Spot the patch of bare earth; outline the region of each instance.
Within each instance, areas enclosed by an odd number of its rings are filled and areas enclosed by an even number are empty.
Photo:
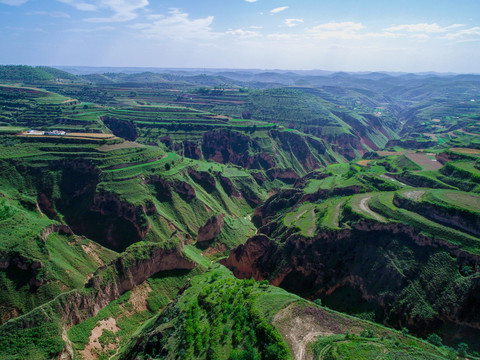
[[[377,153],[379,156],[383,156],[400,155],[404,154],[408,151],[377,151]]]
[[[227,248],[227,247],[225,244],[217,243],[212,247],[210,247],[204,252],[204,256],[206,256],[208,257],[220,254],[224,254],[226,252]]]
[[[361,160],[356,163],[362,166],[367,166],[371,160]]]
[[[133,305],[132,314],[138,312],[147,310],[148,305],[147,303],[147,299],[152,289],[146,280],[140,285],[135,287],[131,292],[129,302]]]
[[[463,148],[451,148],[450,150],[455,152],[472,155],[480,155],[480,151],[479,149]]]
[[[435,159],[432,159],[425,154],[423,153],[418,153],[414,152],[416,153],[409,153],[405,155],[411,160],[419,165],[425,170],[435,170],[440,169],[443,165]]]
[[[73,132],[65,135],[66,136],[73,137],[88,138],[107,139],[111,139],[115,138],[115,136],[111,134],[97,133],[81,133]]]
[[[89,343],[86,345],[84,350],[80,352],[83,359],[86,360],[97,360],[100,354],[110,350],[114,350],[116,346],[113,344],[107,344],[103,348],[99,341],[99,340],[105,329],[115,333],[121,329],[116,326],[116,321],[112,316],[106,320],[101,320],[97,322],[97,326],[93,329],[89,338]]]
[[[378,214],[374,212],[369,208],[368,203],[371,198],[371,197],[372,196],[361,199],[361,200],[359,204],[360,209],[364,212],[368,214],[377,220],[381,222],[385,222],[385,219],[381,216]]]
[[[125,141],[117,144],[106,145],[98,146],[97,150],[105,152],[121,149],[131,148],[135,148],[144,147],[144,145],[134,142],[129,141]]]
[[[62,334],[62,338],[65,343],[65,345],[59,357],[60,360],[66,360],[73,359],[74,357],[74,352],[71,341],[69,340],[66,329],[64,327]]]
[[[408,186],[407,184],[403,183],[392,177],[384,174],[381,174],[380,177],[386,180],[389,180],[402,186]]]
[[[88,245],[82,244],[82,248],[86,254],[90,255],[98,265],[104,265],[104,261],[99,257],[95,248],[95,245],[91,244]]]
[[[315,210],[313,207],[310,212],[310,218],[313,219],[310,226],[309,227],[307,233],[309,236],[313,237],[316,229],[315,218]]]
[[[63,101],[62,104],[65,104],[73,102],[79,102],[77,101],[79,100],[70,98],[68,99]]]
[[[462,129],[458,129],[458,131],[468,135],[476,136],[480,135],[479,134],[468,132]]]
[[[288,344],[295,360],[308,360],[313,359],[313,354],[308,345],[314,342],[318,336],[330,336],[336,334],[341,334],[348,330],[351,332],[358,332],[362,330],[359,326],[352,321],[320,308],[306,306],[296,303],[294,303],[277,313],[274,319],[274,324],[281,333]]]
[[[408,191],[403,193],[404,196],[411,199],[415,201],[420,201],[422,195],[426,192],[422,190],[414,190],[412,191]]]
[[[267,199],[276,194],[278,192],[275,190],[271,190],[273,191],[268,192],[267,197]]]
[[[208,214],[210,214],[212,211],[212,209],[206,204],[204,204],[204,206]]]
[[[422,134],[430,137],[435,141],[438,141],[437,135],[432,133],[424,133]]]
[[[339,218],[341,207],[343,206],[344,202],[345,201],[341,201],[336,204],[333,211],[333,223],[334,227],[339,227]]]

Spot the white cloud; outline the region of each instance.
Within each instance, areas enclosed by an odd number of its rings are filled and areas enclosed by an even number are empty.
[[[442,27],[435,23],[430,24],[424,23],[419,23],[417,24],[406,24],[402,25],[394,26],[384,29],[384,30],[392,32],[400,32],[404,31],[409,32],[434,33],[443,33],[447,32],[452,29],[465,26],[461,24],[454,24],[446,27]]]
[[[422,40],[426,40],[434,38],[445,40],[460,41],[473,41],[480,40],[480,27],[474,27],[467,29],[458,29],[466,26],[463,24],[454,24],[443,27],[435,23],[428,24],[426,23],[419,23],[417,24],[407,24],[394,26],[384,29],[386,31],[392,32],[402,36],[408,36],[415,39]]]
[[[257,1],[258,0],[245,0],[246,2],[253,3]]]
[[[283,11],[289,8],[287,7],[289,6],[285,6],[281,7],[275,8],[271,10],[270,9],[270,13],[275,14]]]
[[[74,28],[66,30],[66,32],[83,33],[90,33],[100,31],[102,32],[105,31],[115,30],[115,27],[109,26],[99,26],[99,27],[79,28]]]
[[[299,23],[303,23],[304,22],[303,19],[285,19],[285,24],[289,27],[294,27],[298,25]]]
[[[136,23],[138,24],[133,24],[128,26],[129,28],[134,29],[140,29],[138,30],[146,29],[152,26],[148,23]]]
[[[55,18],[70,18],[70,15],[63,12],[57,11],[52,12],[44,11],[33,11],[26,14],[29,15],[40,15],[49,16]]]
[[[21,5],[27,2],[29,0],[0,0],[0,4],[4,4],[8,5],[17,6]]]
[[[226,34],[231,35],[232,35],[243,38],[251,38],[260,36],[261,35],[257,32],[248,30],[239,29],[235,29],[237,30],[230,30],[226,31]]]
[[[61,2],[72,6],[78,10],[85,11],[95,11],[97,10],[97,6],[93,4],[87,3],[81,1],[75,0],[57,0]]]
[[[360,23],[348,22],[332,22],[330,23],[329,23],[318,25],[310,29],[311,32],[329,32],[338,31],[355,32],[360,30],[364,28],[364,25]]]
[[[86,21],[93,22],[118,22],[127,21],[135,19],[138,15],[136,11],[144,8],[149,5],[149,0],[100,0],[99,6],[106,8],[114,12],[114,16],[107,18],[92,18],[86,19]]]
[[[420,34],[414,34],[410,36],[413,38],[419,40],[427,40],[431,38],[431,36],[427,34],[423,33],[418,33]]]
[[[442,36],[443,39],[452,40],[476,40],[480,39],[480,27],[472,27],[474,28],[460,30],[458,31],[447,33],[443,38]]]
[[[137,24],[133,26],[141,26],[143,29],[141,33],[149,37],[162,38],[168,38],[176,40],[191,40],[195,39],[200,40],[208,40],[218,38],[224,34],[213,32],[210,26],[213,22],[214,18],[212,15],[205,18],[190,19],[188,14],[176,9],[171,9],[169,16],[162,16],[147,26],[141,24]]]
[[[86,1],[78,0],[57,0],[63,3],[68,4],[74,7],[78,10],[85,11],[98,11],[103,10],[112,11],[113,15],[109,17],[94,17],[85,19],[85,21],[98,23],[105,22],[120,22],[132,20],[138,17],[137,11],[146,7],[149,5],[149,0],[95,0],[97,1],[90,0]]]
[[[280,41],[287,41],[292,40],[293,37],[291,35],[287,34],[271,34],[267,35],[268,38],[273,40]]]
[[[399,38],[404,36],[403,34],[388,32],[380,32],[376,33],[372,33],[358,34],[354,37],[358,39],[373,38],[391,38],[391,39],[395,38]]]
[[[364,29],[364,25],[360,23],[350,22],[332,22],[330,23],[321,24],[307,30],[314,38],[321,39],[333,38],[348,39],[357,38],[359,37],[358,32],[363,29]]]

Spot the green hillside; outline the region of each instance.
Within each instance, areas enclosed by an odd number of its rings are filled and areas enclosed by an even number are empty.
[[[0,66],[0,335],[0,359],[368,359],[477,359],[480,351],[480,231],[480,151],[477,101],[470,101],[480,94],[477,77],[374,73],[355,74],[341,73],[314,75],[308,72],[176,71],[75,75],[49,67]]]

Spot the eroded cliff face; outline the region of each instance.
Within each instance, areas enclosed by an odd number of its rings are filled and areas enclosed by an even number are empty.
[[[183,141],[183,148],[181,152],[180,150],[180,155],[193,159],[199,160],[203,160],[203,155],[201,150],[199,146],[195,142],[191,141]]]
[[[299,175],[294,171],[290,169],[274,168],[270,168],[266,173],[272,181],[278,179],[286,183],[291,184],[295,183],[299,178]]]
[[[58,174],[47,188],[40,183],[37,198],[38,207],[42,213],[55,220],[60,220],[59,213],[63,215],[64,222],[74,233],[88,237],[108,248],[118,251],[122,251],[132,243],[142,240],[150,228],[145,215],[155,212],[155,207],[146,205],[142,206],[137,206],[121,200],[116,194],[105,192],[97,192],[97,186],[100,181],[100,170],[90,162],[65,160],[60,162],[50,163],[49,170]],[[58,184],[60,197],[55,198],[53,189],[55,180]]]
[[[225,215],[223,214],[213,215],[209,220],[208,218],[207,222],[198,230],[197,241],[198,243],[203,244],[207,243],[215,239],[219,235],[223,228]]]
[[[256,226],[265,226],[282,211],[287,209],[292,208],[298,204],[305,202],[313,202],[335,196],[347,196],[359,193],[365,190],[362,186],[354,185],[348,186],[341,188],[323,189],[319,189],[315,192],[310,194],[305,194],[302,190],[298,189],[309,179],[314,178],[321,178],[328,175],[313,173],[301,178],[297,178],[295,182],[294,188],[288,189],[282,189],[268,199],[262,204],[255,209],[252,220]]]
[[[45,265],[44,260],[48,259],[47,257],[40,259],[28,256],[29,254],[22,253],[17,250],[4,250],[0,252],[0,269],[5,277],[10,279],[15,282],[18,289],[27,286],[29,293],[35,293],[44,285],[49,283],[45,275]],[[54,224],[46,227],[37,235],[33,237],[30,241],[41,245],[38,247],[43,250],[48,257],[48,250],[45,245],[48,236],[53,233],[58,233],[64,235],[71,235],[73,231],[67,226]],[[24,310],[11,303],[8,298],[0,300],[0,324],[21,314]]]
[[[35,260],[30,259],[15,251],[0,251],[0,269],[14,272],[18,274],[24,272],[29,283],[30,287],[34,289],[39,287],[43,284],[43,280],[38,277],[39,271],[45,266],[41,261]]]
[[[467,232],[476,236],[480,236],[480,217],[475,213],[458,208],[446,207],[424,201],[420,203],[403,197],[395,196],[393,200],[394,205],[416,212],[421,215],[433,220]]]
[[[83,289],[74,290],[60,295],[53,300],[35,309],[24,316],[12,320],[0,326],[0,336],[7,336],[10,332],[22,329],[31,329],[49,323],[54,323],[60,320],[63,331],[97,314],[103,308],[122,294],[141,284],[148,278],[161,271],[180,269],[188,270],[195,268],[195,263],[183,257],[180,248],[172,249],[164,249],[155,243],[132,248],[108,265],[101,267],[89,281]],[[68,356],[68,352],[63,352],[63,356]]]
[[[202,152],[205,159],[225,164],[230,163],[238,165],[248,169],[268,169],[275,166],[275,162],[271,156],[265,153],[262,153],[260,144],[248,136],[234,131],[221,130],[217,131],[210,131],[205,133],[202,139],[201,146]],[[255,154],[250,154],[251,151]]]
[[[209,160],[224,164],[234,164],[246,169],[257,169],[268,170],[274,168],[287,168],[291,166],[288,162],[296,164],[296,171],[304,173],[328,164],[335,163],[336,159],[329,153],[325,142],[310,136],[303,136],[298,133],[284,131],[270,130],[268,144],[262,139],[236,131],[222,129],[205,132],[201,140],[195,142],[191,140],[174,143],[170,137],[166,136],[158,139],[172,150],[181,155],[194,159],[202,159]],[[285,154],[284,159],[287,165],[278,160],[278,149]],[[355,156],[354,151],[351,158]]]
[[[194,181],[205,189],[208,193],[212,193],[216,188],[216,178],[209,173],[204,171],[198,171],[191,168],[188,169],[188,174],[192,179]]]
[[[340,134],[324,134],[321,127],[316,127],[314,128],[308,129],[308,133],[312,134],[330,144],[332,150],[343,156],[345,159],[350,160],[354,159],[357,156],[356,151],[357,151],[361,154],[368,152],[363,146],[361,139],[357,136],[353,134],[344,133]]]
[[[93,240],[110,249],[117,251],[122,251],[130,245],[143,239],[150,228],[150,224],[146,217],[147,213],[155,212],[155,208],[144,206],[146,205],[137,206],[119,199],[118,195],[112,193],[106,192],[99,193],[95,192],[90,203],[84,204],[84,209],[80,208],[78,213],[66,217],[66,221],[76,234],[83,235]]]
[[[478,271],[480,264],[480,257],[462,251],[457,247],[441,240],[424,236],[410,226],[399,224],[383,224],[371,222],[353,224],[351,229],[320,232],[313,240],[288,231],[274,241],[269,237],[278,226],[264,226],[259,230],[260,234],[249,239],[247,243],[232,250],[229,257],[221,262],[241,278],[267,279],[272,284],[311,299],[320,298],[329,307],[352,314],[371,313],[375,320],[398,328],[407,327],[418,335],[424,336],[439,329],[460,328],[469,333],[480,334],[480,282],[478,276],[465,277],[458,272],[464,265]]]
[[[132,122],[124,120],[117,119],[109,116],[103,116],[101,119],[104,123],[112,132],[116,136],[121,137],[125,139],[130,141],[134,141],[138,138],[138,134],[136,126]]]
[[[327,150],[323,142],[311,137],[302,136],[296,133],[272,130],[270,133],[272,137],[281,147],[285,151],[292,154],[299,162],[305,171],[310,171],[317,168],[322,165],[326,165],[336,161],[327,154]],[[315,156],[316,153],[323,157]]]
[[[386,145],[385,147],[388,148],[392,147],[396,147],[396,146],[408,149],[423,149],[432,147],[436,145],[438,143],[435,141],[417,141],[413,139],[410,139],[406,140],[389,140]]]
[[[196,193],[194,189],[191,185],[186,182],[178,180],[170,179],[166,179],[156,175],[144,179],[143,184],[150,184],[154,186],[155,190],[155,197],[161,201],[171,201],[174,193],[178,194],[182,199],[189,203],[196,197]]]
[[[119,258],[108,265],[98,270],[96,275],[89,280],[85,287],[85,291],[74,291],[61,297],[62,299],[59,305],[61,309],[62,319],[65,323],[67,328],[75,325],[95,315],[104,307],[124,293],[143,283],[148,278],[161,271],[180,269],[193,269],[196,264],[182,256],[180,249],[168,250],[163,249],[155,245],[148,245],[138,253],[128,254]]]

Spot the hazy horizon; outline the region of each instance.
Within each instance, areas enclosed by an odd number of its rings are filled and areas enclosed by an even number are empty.
[[[257,73],[273,72],[278,73],[294,73],[300,75],[304,74],[311,75],[324,75],[326,76],[339,73],[358,74],[362,74],[381,73],[396,76],[411,74],[419,75],[430,74],[435,74],[447,76],[452,75],[480,75],[480,72],[447,72],[429,71],[409,72],[382,70],[349,71],[340,69],[336,70],[320,69],[302,69],[248,68],[220,68],[198,67],[173,67],[151,66],[117,66],[69,65],[63,65],[53,64],[48,66],[67,71],[70,70],[76,70],[77,73],[87,74],[87,70],[94,70],[94,73],[103,73],[105,69],[109,72],[123,72],[127,69],[129,73],[149,72],[192,72],[205,73],[234,72]],[[34,66],[45,66],[47,65],[35,64]],[[5,65],[16,65],[14,64],[2,64]]]
[[[361,1],[347,0],[337,3],[309,0],[236,0],[225,2],[210,0],[199,3],[193,0],[0,0],[0,64],[106,67],[240,69],[288,70],[297,71],[312,70],[356,72],[391,72],[414,73],[431,72],[464,74],[479,73],[478,62],[471,60],[480,58],[480,2],[475,0],[452,1],[408,0],[398,3],[369,0]]]

